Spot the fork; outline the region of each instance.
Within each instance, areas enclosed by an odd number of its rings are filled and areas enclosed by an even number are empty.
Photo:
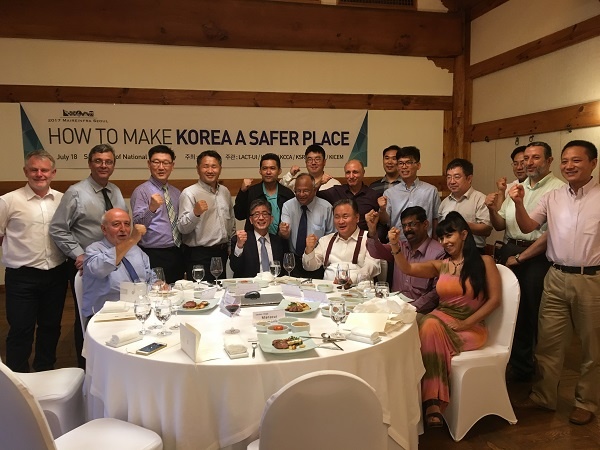
[[[252,347],[252,358],[255,358],[256,353],[256,349],[258,345],[257,339],[253,338],[250,338],[247,340],[251,343]]]

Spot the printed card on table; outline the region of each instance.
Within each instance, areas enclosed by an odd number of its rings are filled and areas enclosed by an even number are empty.
[[[258,291],[260,288],[258,284],[253,282],[248,282],[250,283],[237,283],[235,287],[235,291],[234,295],[242,296],[249,292],[254,291]]]
[[[302,291],[299,286],[295,285],[289,285],[285,284],[281,285],[283,297],[294,297],[298,298],[302,297]]]
[[[275,322],[284,317],[285,317],[285,310],[281,309],[273,309],[275,310],[263,311],[253,311],[253,325],[260,321]]]
[[[304,290],[304,300],[307,301],[311,301],[315,302],[326,303],[328,302],[328,298],[326,293],[312,290]]]

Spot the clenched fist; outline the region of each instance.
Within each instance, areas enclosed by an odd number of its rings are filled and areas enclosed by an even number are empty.
[[[145,226],[141,224],[135,224],[132,230],[132,237],[135,241],[136,243],[140,241],[143,235],[145,235],[147,230]]]
[[[286,239],[289,239],[290,235],[290,226],[288,223],[282,222],[281,222],[279,226],[279,232],[280,236]]]
[[[158,210],[161,205],[164,204],[164,199],[162,195],[158,193],[156,193],[151,195],[149,206],[150,211],[154,213]]]
[[[240,189],[243,192],[247,191],[252,184],[253,180],[253,179],[244,178]]]
[[[306,243],[305,254],[309,254],[313,251],[316,246],[318,242],[318,237],[314,234],[310,234],[306,239]]]
[[[293,175],[291,176],[296,176],[300,171],[300,167],[297,165],[293,165],[290,170],[290,173]]]
[[[246,231],[243,230],[239,230],[236,232],[237,240],[236,246],[241,249],[242,248],[243,248],[247,240],[247,235]]]
[[[383,196],[379,196],[381,197],[378,197],[377,201],[380,208],[380,209],[385,210],[387,206],[387,201],[388,203],[387,197]]]

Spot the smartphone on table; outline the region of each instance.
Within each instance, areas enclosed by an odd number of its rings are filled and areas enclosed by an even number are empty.
[[[163,348],[167,346],[167,344],[165,343],[155,342],[150,344],[149,344],[141,348],[136,351],[136,354],[147,356],[154,353]]]

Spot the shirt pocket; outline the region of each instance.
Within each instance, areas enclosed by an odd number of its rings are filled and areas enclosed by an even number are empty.
[[[587,235],[594,235],[600,232],[600,215],[594,215],[594,216],[587,218],[584,222],[583,233]]]

